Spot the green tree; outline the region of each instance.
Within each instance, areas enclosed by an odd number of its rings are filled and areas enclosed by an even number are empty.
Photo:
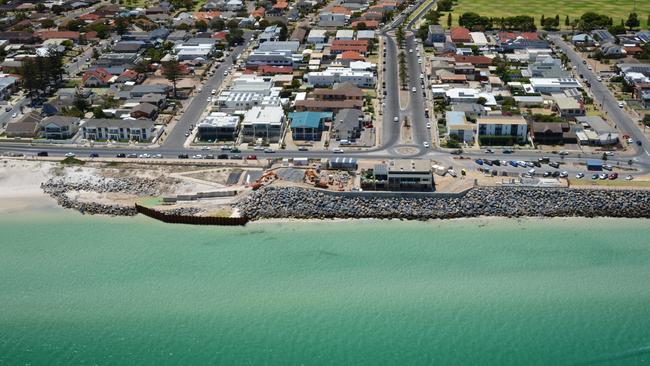
[[[176,86],[177,82],[182,76],[180,64],[178,60],[171,60],[163,63],[163,71],[162,69],[164,75],[168,80],[172,82],[173,88],[173,93],[175,98],[177,98],[177,93]]]
[[[225,29],[225,23],[222,19],[218,18],[217,18],[210,20],[210,28],[213,30],[217,31],[221,31]]]
[[[630,31],[634,29],[635,28],[639,27],[640,23],[640,22],[636,13],[630,13],[626,22],[625,21],[625,25],[629,28]]]
[[[564,25],[567,27],[571,26],[570,25],[570,20],[568,14],[565,19],[565,21]]]
[[[203,32],[207,31],[208,27],[208,24],[203,20],[197,20],[194,25],[197,30],[201,32]]]
[[[125,34],[129,26],[129,22],[126,18],[122,17],[119,17],[115,19],[114,28],[115,26],[115,31],[120,35]]]
[[[80,94],[76,94],[73,102],[73,106],[84,114],[86,110],[87,110],[89,106],[88,103],[85,98],[83,98]]]
[[[450,13],[452,12],[448,13],[447,20],[447,27],[450,28],[451,28],[453,19],[452,18],[452,13]]]

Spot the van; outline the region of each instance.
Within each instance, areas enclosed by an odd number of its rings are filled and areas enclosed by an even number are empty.
[[[345,139],[341,139],[339,143],[341,145],[350,145],[350,144],[349,140]]]

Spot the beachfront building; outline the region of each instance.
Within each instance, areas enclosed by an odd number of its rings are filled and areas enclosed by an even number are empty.
[[[511,145],[514,143],[524,143],[527,139],[527,121],[521,116],[505,116],[499,115],[497,116],[485,116],[477,119],[477,132],[480,144],[489,145]]]
[[[154,127],[154,121],[147,119],[89,119],[81,123],[81,130],[84,139],[99,141],[103,140],[126,141],[149,141],[153,137]]]
[[[434,183],[431,166],[429,162],[425,160],[392,160],[387,164],[377,164],[368,172],[372,179],[362,179],[362,188],[369,190],[408,191],[432,191],[434,188]]]
[[[282,107],[278,106],[256,106],[248,110],[244,116],[242,124],[242,140],[245,142],[256,142],[260,140],[267,143],[274,143],[278,142],[283,132],[285,117]]]
[[[239,130],[240,118],[223,112],[212,112],[202,121],[197,126],[197,138],[202,141],[235,141]]]
[[[313,86],[319,87],[324,86],[330,87],[337,83],[350,83],[362,88],[369,88],[375,86],[376,80],[374,73],[369,71],[356,71],[349,68],[334,67],[330,67],[323,71],[313,72],[307,73],[307,82]]]

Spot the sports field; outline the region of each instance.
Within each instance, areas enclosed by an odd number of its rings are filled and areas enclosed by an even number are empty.
[[[453,22],[455,26],[461,13],[471,11],[483,16],[498,17],[520,15],[527,15],[534,16],[538,25],[542,14],[546,17],[554,17],[557,13],[560,17],[560,26],[565,28],[564,22],[567,15],[572,19],[579,17],[586,12],[591,11],[613,17],[614,24],[619,24],[621,19],[626,19],[634,7],[635,0],[458,0],[453,9]],[[646,20],[650,12],[650,0],[636,0],[636,9],[642,28],[647,28]],[[446,18],[441,17],[441,24],[446,24]]]

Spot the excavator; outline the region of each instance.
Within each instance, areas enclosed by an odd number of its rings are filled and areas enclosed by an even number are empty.
[[[252,190],[256,190],[262,187],[263,186],[267,185],[274,181],[278,179],[278,178],[277,174],[273,171],[267,171],[251,185]]]

